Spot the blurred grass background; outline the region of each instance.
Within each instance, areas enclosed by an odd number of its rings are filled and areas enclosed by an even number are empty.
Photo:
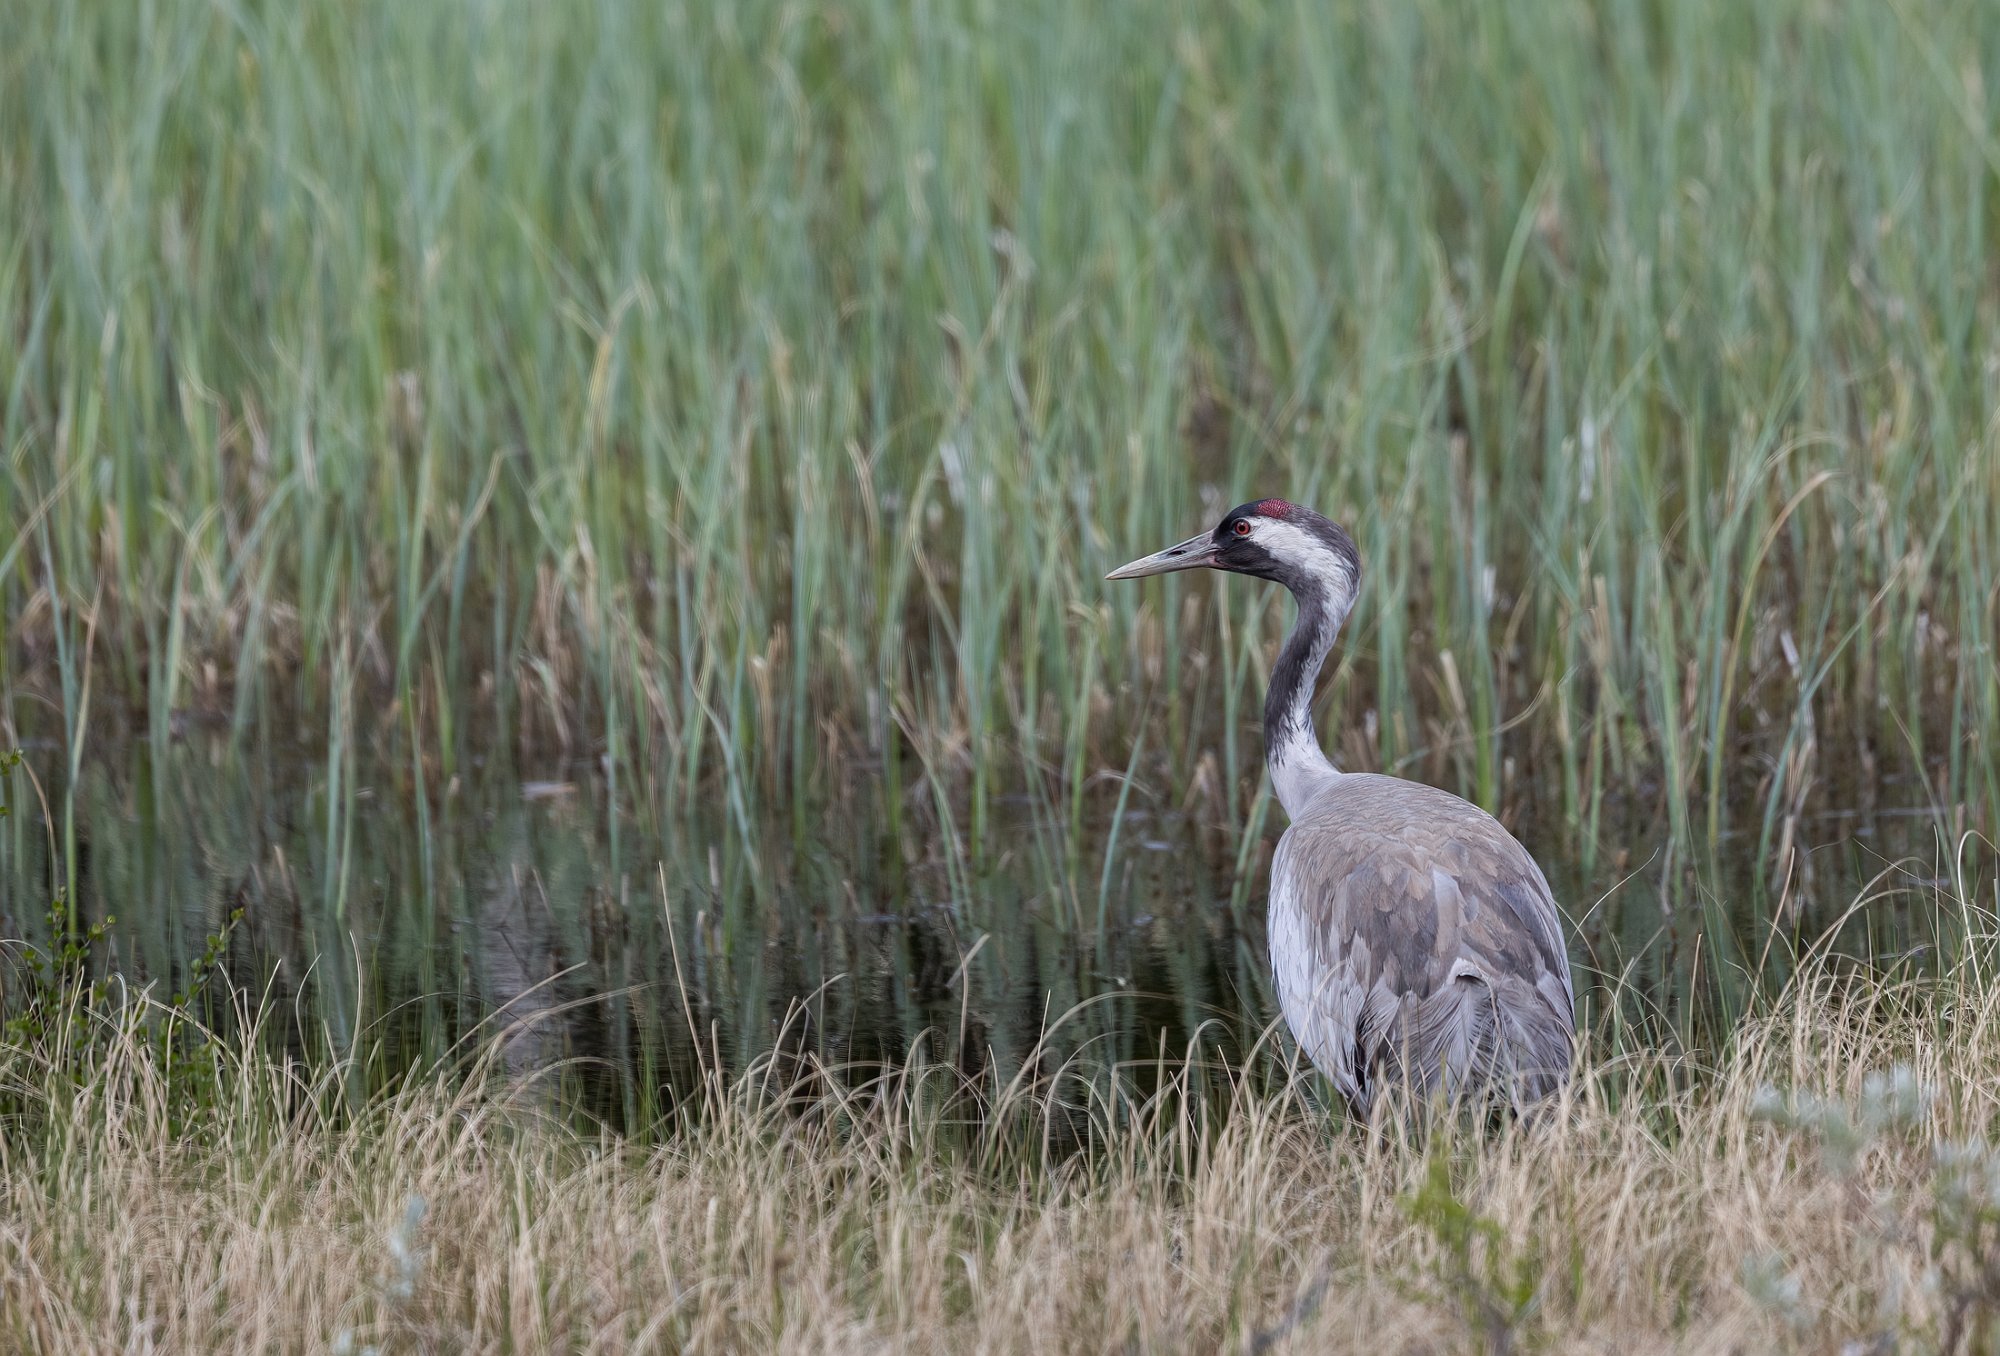
[[[5,827],[16,863],[52,832],[51,877],[75,880],[92,829],[191,793],[160,770],[196,731],[218,757],[307,767],[299,831],[319,852],[307,901],[343,935],[363,787],[418,827],[401,912],[433,944],[431,826],[470,779],[588,774],[644,911],[652,863],[619,843],[632,823],[738,933],[785,918],[824,836],[845,834],[881,859],[881,898],[930,860],[961,902],[1022,874],[1060,937],[1104,939],[1129,812],[1185,810],[1240,910],[1278,820],[1260,790],[1260,685],[1289,606],[1250,587],[1101,585],[1105,568],[1189,534],[1249,494],[1287,494],[1346,522],[1366,559],[1365,591],[1320,710],[1335,761],[1431,779],[1504,814],[1553,866],[1589,883],[1645,870],[1665,905],[1695,904],[1718,960],[1751,970],[1812,894],[1812,842],[1898,812],[1937,829],[1947,877],[1996,804],[2000,448],[1995,436],[2000,27],[1978,0],[1472,4],[640,3],[0,3],[0,719],[51,788],[47,823]],[[94,802],[81,771],[105,745],[137,745],[150,771]],[[830,882],[814,907],[859,916],[876,906]]]

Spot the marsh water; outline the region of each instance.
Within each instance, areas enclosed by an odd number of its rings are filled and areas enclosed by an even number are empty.
[[[834,1064],[920,1057],[984,1071],[1016,1069],[1034,1048],[1135,1066],[1200,1045],[1240,1054],[1276,1015],[1264,966],[1263,887],[1281,814],[1253,798],[1244,826],[1214,823],[1156,791],[1095,797],[1075,816],[1032,794],[995,797],[982,844],[970,845],[946,798],[923,791],[895,804],[865,775],[833,801],[771,823],[745,817],[729,797],[667,813],[645,775],[580,756],[523,767],[470,766],[437,784],[420,767],[318,759],[200,729],[93,744],[70,782],[52,739],[29,742],[39,793],[17,772],[8,790],[18,812],[0,823],[0,927],[7,936],[45,942],[51,886],[68,878],[81,916],[114,919],[102,964],[131,978],[175,984],[212,935],[226,932],[225,971],[278,1038],[302,1047],[359,1050],[386,1070],[493,1047],[512,1071],[556,1070],[627,1108],[687,1088],[702,1066],[738,1068],[775,1049],[809,1051]],[[1525,781],[1503,810],[1546,868],[1569,918],[1584,1021],[1698,1038],[1782,980],[1798,951],[1817,941],[1874,965],[1925,965],[1939,936],[1944,882],[1936,821],[1911,777],[1907,807],[1882,794],[1866,814],[1836,807],[1803,815],[1779,864],[1754,804],[1726,814],[1718,860],[1698,863],[1668,849],[1661,815],[1637,806],[1599,824],[1597,853],[1581,853]]]

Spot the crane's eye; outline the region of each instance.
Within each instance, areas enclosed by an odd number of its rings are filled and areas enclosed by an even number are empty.
[[[1247,537],[1253,531],[1249,521],[1238,519],[1233,527],[1234,534],[1239,537]]]

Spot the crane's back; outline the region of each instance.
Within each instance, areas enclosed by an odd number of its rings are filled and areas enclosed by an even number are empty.
[[[1530,854],[1491,816],[1457,797],[1420,783],[1374,774],[1344,774],[1314,795],[1281,839],[1273,867],[1269,932],[1274,974],[1286,1020],[1305,1051],[1364,1116],[1383,1086],[1406,1085],[1421,1093],[1457,1093],[1494,1086],[1518,1106],[1538,1100],[1558,1087],[1569,1067],[1573,1038],[1573,993],[1557,909],[1546,881]]]

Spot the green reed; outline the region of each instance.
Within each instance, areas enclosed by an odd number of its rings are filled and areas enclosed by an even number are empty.
[[[1282,601],[1188,580],[1110,589],[1104,568],[1189,533],[1253,492],[1306,499],[1351,525],[1368,575],[1322,717],[1337,760],[1430,778],[1541,827],[1591,874],[1619,859],[1619,822],[1665,821],[1662,896],[1714,891],[1708,870],[1733,832],[1777,859],[1807,805],[1927,804],[1949,834],[1985,825],[2000,787],[1994,591],[2000,472],[1993,429],[2000,30],[1961,0],[1236,6],[941,3],[292,6],[221,0],[62,7],[10,0],[0,72],[0,721],[60,736],[68,788],[96,730],[137,708],[159,753],[186,719],[221,721],[239,750],[297,749],[316,762],[325,914],[345,918],[361,751],[400,771],[378,788],[435,814],[477,761],[588,768],[622,807],[714,883],[732,953],[790,894],[829,805],[866,783],[889,890],[918,842],[938,844],[954,897],[977,910],[1010,795],[1043,827],[1042,889],[1080,934],[1102,919],[1124,848],[1083,843],[1087,819],[1118,808],[1187,806],[1224,833],[1238,903],[1260,863],[1239,835],[1267,823],[1254,722]],[[1756,885],[1763,929],[1778,925],[1784,862]],[[76,806],[61,806],[73,874]]]

